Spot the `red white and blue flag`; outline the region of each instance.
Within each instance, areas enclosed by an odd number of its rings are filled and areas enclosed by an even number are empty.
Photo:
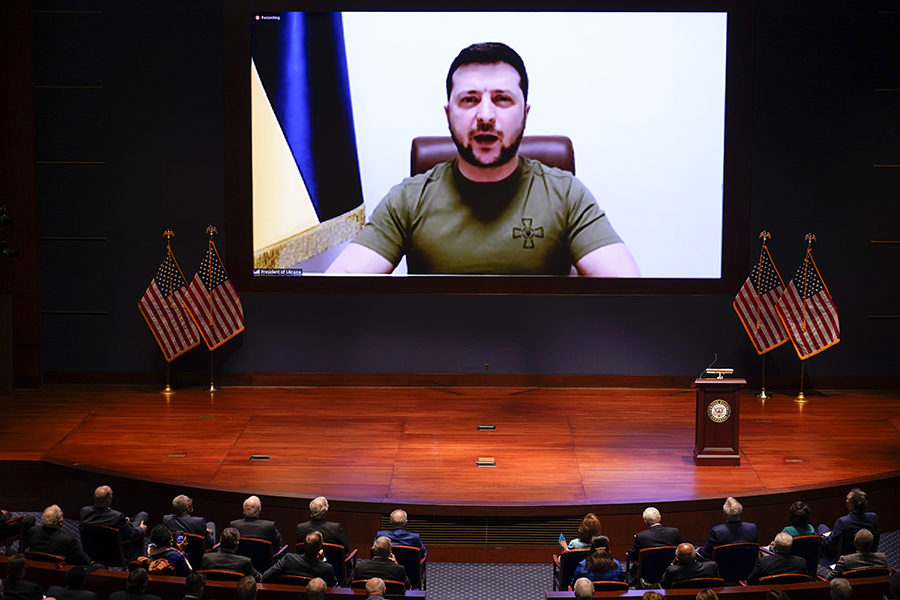
[[[837,311],[831,296],[823,281],[812,256],[811,250],[807,249],[805,258],[777,304],[778,311],[799,356],[802,361],[840,342],[840,329]]]
[[[761,355],[779,346],[788,341],[788,334],[777,312],[776,305],[785,288],[768,250],[763,244],[759,260],[734,300],[733,306],[756,350]]]
[[[189,314],[183,306],[183,302],[186,297],[186,281],[170,248],[165,259],[139,302],[139,308],[168,362],[200,344],[200,336]]]
[[[244,319],[241,301],[228,277],[214,244],[210,239],[208,252],[196,274],[187,289],[185,304],[209,349],[213,350],[244,330]]]

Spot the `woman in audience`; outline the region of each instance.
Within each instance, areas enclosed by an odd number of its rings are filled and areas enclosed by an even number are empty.
[[[718,600],[718,596],[714,590],[710,588],[706,588],[699,591],[696,596],[696,600]]]
[[[795,537],[806,535],[813,535],[817,533],[809,521],[811,510],[806,504],[801,501],[796,501],[791,506],[789,510],[789,517],[791,525],[784,528],[783,532]]]
[[[571,584],[574,585],[574,581],[581,577],[585,577],[593,581],[624,580],[624,572],[619,562],[613,558],[609,550],[610,540],[604,535],[594,535],[591,540],[591,546],[592,554],[580,562],[575,571]]]
[[[579,527],[578,537],[567,543],[565,540],[560,539],[560,544],[564,550],[587,549],[591,547],[591,541],[594,536],[600,534],[601,526],[599,519],[594,513],[588,513],[583,519]]]

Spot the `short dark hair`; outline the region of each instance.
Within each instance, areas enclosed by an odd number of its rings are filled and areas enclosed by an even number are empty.
[[[862,490],[855,486],[850,492],[848,496],[848,501],[854,512],[864,512],[868,506],[867,494]]]
[[[313,557],[317,556],[322,547],[323,539],[321,532],[317,531],[311,531],[306,535],[304,547],[304,553],[308,556]]]
[[[86,576],[86,570],[81,564],[70,569],[66,575],[66,587],[73,590],[80,590],[83,586]]]
[[[151,531],[149,537],[149,541],[158,547],[167,547],[171,546],[172,534],[170,530],[163,524],[156,524]]]
[[[206,584],[206,578],[203,573],[191,572],[185,577],[185,590],[187,594],[196,595],[204,589]]]
[[[17,578],[22,578],[27,567],[27,563],[25,557],[22,553],[17,553],[7,560],[6,567],[8,577]]]
[[[143,593],[146,589],[149,579],[147,570],[142,567],[138,567],[129,573],[126,583],[126,591],[132,593]]]
[[[524,62],[517,52],[507,45],[499,42],[485,42],[470,45],[461,51],[451,64],[446,81],[447,97],[449,101],[453,85],[452,78],[456,70],[462,66],[470,64],[489,64],[502,62],[510,65],[517,71],[520,77],[519,85],[523,92],[524,98],[527,103],[529,82]]]
[[[233,550],[237,548],[240,537],[240,534],[238,529],[232,527],[228,527],[223,530],[221,537],[221,544],[224,549]]]
[[[798,528],[809,524],[809,517],[811,513],[811,509],[806,504],[801,501],[796,501],[789,507],[789,519],[792,525]]]
[[[254,577],[251,575],[247,575],[238,581],[236,589],[238,597],[242,600],[251,600],[257,597],[257,584]]]

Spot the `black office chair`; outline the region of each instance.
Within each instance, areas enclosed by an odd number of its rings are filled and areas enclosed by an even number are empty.
[[[519,151],[521,155],[538,160],[548,166],[562,169],[575,174],[574,150],[571,139],[565,136],[524,136],[520,145]],[[423,173],[439,164],[453,159],[457,154],[457,148],[450,136],[427,136],[414,138],[412,142],[411,155],[411,176]]]

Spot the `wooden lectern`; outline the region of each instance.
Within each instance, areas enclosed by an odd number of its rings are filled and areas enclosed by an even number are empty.
[[[747,382],[743,379],[701,379],[695,380],[692,386],[697,389],[695,446],[693,455],[695,464],[703,466],[740,466],[739,442],[740,390]]]

